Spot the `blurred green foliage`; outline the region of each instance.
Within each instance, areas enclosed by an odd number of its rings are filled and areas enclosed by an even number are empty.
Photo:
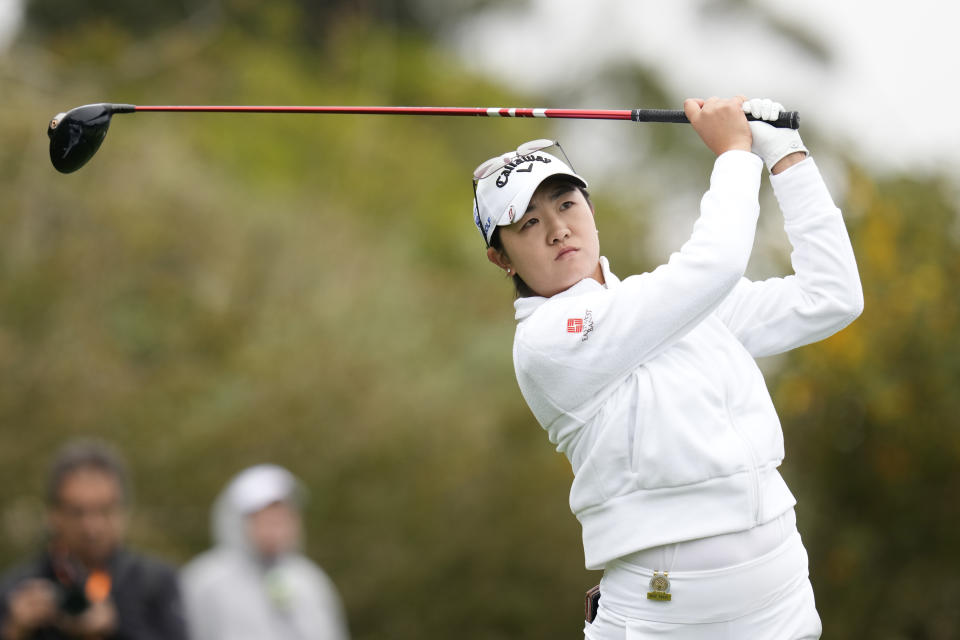
[[[504,0],[453,0],[441,3],[428,0],[284,0],[266,5],[248,0],[182,0],[167,2],[152,0],[131,3],[120,0],[83,0],[68,2],[61,0],[25,0],[27,21],[31,32],[39,35],[49,42],[62,40],[70,43],[76,30],[93,26],[113,31],[131,39],[147,37],[177,28],[194,29],[229,24],[242,30],[248,37],[283,38],[287,43],[308,48],[323,47],[329,38],[333,38],[345,19],[376,23],[424,35],[437,32],[450,24],[465,12],[500,3],[505,4]]]
[[[91,101],[313,104],[506,104],[525,100],[462,72],[451,57],[413,36],[350,17],[341,22],[323,53],[247,38],[231,25],[212,37],[174,32],[143,45],[89,26],[47,47],[44,40],[25,41],[3,63],[4,84],[19,83],[0,109],[4,203],[0,239],[0,523],[0,559],[4,565],[37,547],[42,519],[43,467],[56,447],[69,436],[94,434],[116,442],[132,463],[136,496],[131,543],[181,563],[208,545],[208,509],[215,495],[234,472],[254,462],[273,461],[291,468],[312,490],[307,515],[309,553],[329,572],[342,592],[355,638],[444,636],[467,624],[479,638],[577,628],[583,591],[593,579],[582,567],[578,526],[565,505],[569,465],[550,448],[516,390],[510,358],[512,289],[483,258],[483,244],[470,219],[470,173],[479,160],[549,130],[544,123],[455,118],[185,115],[143,114],[116,117],[101,152],[77,174],[58,175],[48,163],[43,123],[56,112]]]
[[[0,62],[0,195],[0,565],[35,550],[41,536],[44,466],[55,449],[70,436],[96,435],[116,442],[132,463],[136,497],[131,543],[181,563],[207,546],[209,503],[232,474],[250,464],[269,460],[290,467],[312,490],[307,512],[308,552],[330,573],[344,597],[354,638],[578,637],[583,592],[600,578],[583,568],[579,526],[566,505],[570,466],[550,446],[516,391],[510,352],[513,327],[510,286],[483,257],[483,244],[470,222],[470,172],[478,162],[523,140],[555,135],[551,122],[456,118],[162,114],[117,115],[101,152],[79,173],[59,176],[48,164],[44,124],[53,114],[86,102],[272,104],[544,105],[543,97],[516,95],[464,71],[453,55],[376,11],[332,11],[324,18],[323,39],[300,39],[304,4],[225,2],[218,17],[190,22],[184,5],[155,6],[163,14],[115,18],[104,8],[62,23],[41,13],[61,3],[33,0],[31,30]],[[788,438],[784,472],[800,501],[798,511],[827,637],[953,638],[957,629],[957,462],[960,458],[958,300],[952,286],[960,276],[960,231],[954,185],[941,178],[872,177],[850,164],[843,201],[867,293],[864,317],[838,336],[778,360],[767,377]],[[632,159],[633,181],[592,181],[606,250],[620,274],[653,267],[643,245],[646,221],[633,212],[660,206],[654,177],[673,171],[697,199],[711,160],[686,128],[623,129],[657,164]],[[651,71],[620,66],[606,73],[662,106],[672,102]],[[230,6],[249,12],[247,21],[228,15]]]

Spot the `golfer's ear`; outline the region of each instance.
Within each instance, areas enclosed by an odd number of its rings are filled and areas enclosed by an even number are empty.
[[[509,268],[511,264],[505,253],[501,250],[493,247],[487,247],[487,257],[490,262],[505,270]]]

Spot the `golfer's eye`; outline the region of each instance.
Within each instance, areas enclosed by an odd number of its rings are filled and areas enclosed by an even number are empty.
[[[523,224],[521,227],[521,231],[531,227],[539,222],[540,221],[536,218],[532,217],[525,222]]]
[[[563,211],[574,205],[574,201],[565,201],[560,205],[559,210]]]

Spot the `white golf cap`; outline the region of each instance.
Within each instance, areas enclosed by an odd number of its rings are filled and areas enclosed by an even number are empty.
[[[287,470],[276,465],[268,464],[261,464],[246,469],[235,476],[227,490],[228,499],[235,510],[243,515],[247,515],[258,511],[276,502],[290,500],[297,503],[299,485],[295,477]]]
[[[521,153],[526,145],[521,145],[520,151],[513,151],[487,161],[483,166],[490,163],[500,167],[491,174],[476,181],[473,214],[474,223],[481,232],[488,246],[496,227],[514,223],[524,215],[530,200],[539,185],[546,179],[555,175],[566,175],[586,189],[588,183],[562,160],[542,150]]]

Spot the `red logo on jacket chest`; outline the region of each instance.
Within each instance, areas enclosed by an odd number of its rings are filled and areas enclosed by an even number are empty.
[[[592,311],[589,309],[586,309],[583,318],[569,318],[567,321],[567,333],[574,334],[580,334],[580,341],[585,343],[594,329],[594,321]]]

